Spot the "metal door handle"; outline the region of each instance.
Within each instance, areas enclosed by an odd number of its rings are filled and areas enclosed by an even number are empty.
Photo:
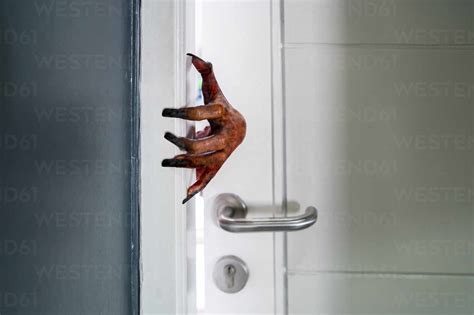
[[[311,206],[306,209],[305,214],[292,217],[270,218],[261,218],[247,219],[247,207],[244,201],[235,194],[225,193],[216,197],[214,204],[217,216],[217,224],[223,229],[227,231],[236,233],[251,232],[262,232],[267,231],[271,232],[286,231],[295,231],[305,229],[314,224],[317,220],[317,209]]]

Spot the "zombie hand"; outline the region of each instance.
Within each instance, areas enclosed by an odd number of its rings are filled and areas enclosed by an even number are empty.
[[[212,64],[188,53],[192,58],[192,63],[202,77],[202,90],[204,98],[204,105],[193,107],[185,107],[177,109],[171,108],[165,108],[161,114],[165,117],[172,117],[196,121],[208,119],[210,125],[196,134],[196,140],[177,136],[167,131],[164,137],[187,153],[178,155],[171,159],[165,159],[161,162],[163,167],[195,168],[197,181],[187,189],[187,196],[183,201],[183,205],[196,194],[205,188],[231,154],[244,139],[246,132],[246,122],[242,115],[230,105],[220,89],[213,71]]]

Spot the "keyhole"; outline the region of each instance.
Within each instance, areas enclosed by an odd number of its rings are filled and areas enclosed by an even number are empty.
[[[234,278],[236,271],[235,267],[234,266],[229,264],[224,267],[224,270],[226,278],[226,283],[228,288],[232,288],[234,285]]]

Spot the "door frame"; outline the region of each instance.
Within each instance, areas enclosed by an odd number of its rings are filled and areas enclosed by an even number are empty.
[[[273,160],[273,204],[275,217],[287,215],[286,182],[286,144],[285,136],[286,132],[285,117],[284,53],[283,39],[284,33],[282,27],[283,14],[282,1],[276,0],[270,0],[271,42],[271,66],[272,108]],[[288,314],[288,299],[287,292],[288,288],[287,271],[287,232],[275,232],[274,235],[274,281],[275,285],[274,292],[275,314]]]
[[[132,308],[132,315],[138,315],[141,309],[140,304],[140,197],[139,193],[140,177],[140,163],[139,159],[140,153],[140,60],[140,10],[141,0],[131,0],[128,8],[130,22],[131,40],[130,46],[131,51],[130,62],[131,76],[130,89],[131,87],[130,100],[131,107],[130,110],[131,123],[130,142],[130,150],[131,154],[130,161],[130,196],[130,240],[131,244],[130,263],[130,273],[131,277],[130,281],[131,291],[130,296]]]
[[[165,119],[160,115],[164,107],[183,107],[186,101],[185,46],[186,13],[184,1],[162,0],[158,1],[148,0],[141,0],[140,47],[141,71],[140,90],[140,235],[140,314],[184,314],[188,312],[187,289],[188,278],[187,249],[187,208],[180,203],[185,193],[185,170],[162,168],[161,163],[162,158],[171,157],[179,152],[163,140],[163,133],[170,130],[178,134],[184,134],[186,127],[182,121],[175,119]]]
[[[185,53],[195,47],[193,28],[195,9],[195,1],[151,0],[141,0],[141,75],[140,90],[141,98],[140,153],[141,167],[140,192],[140,314],[182,314],[195,313],[195,302],[194,281],[189,281],[195,266],[192,259],[188,259],[194,246],[194,240],[188,230],[194,219],[192,205],[186,207],[181,204],[182,197],[185,193],[186,175],[185,170],[163,170],[160,165],[161,159],[178,151],[162,141],[162,135],[167,128],[178,134],[185,134],[187,127],[183,121],[162,119],[161,112],[164,107],[182,107],[189,101],[186,80],[186,64]],[[271,60],[273,159],[273,204],[275,216],[286,215],[286,187],[284,99],[284,60],[281,1],[269,0],[271,9],[269,13],[271,17]],[[275,279],[274,296],[276,314],[288,314],[287,295],[286,256],[286,233],[273,233],[274,245],[274,275]],[[153,90],[161,90],[152,85],[158,83],[173,91],[165,95],[154,94]],[[149,253],[154,248],[163,248],[164,243],[168,244],[165,251],[154,255]],[[167,195],[155,190],[156,186],[169,187]],[[166,293],[167,301],[155,301],[160,299],[157,293]],[[155,198],[159,192],[159,205],[168,205],[168,209],[158,207]],[[144,180],[144,176],[156,178],[153,182]],[[157,68],[157,64],[168,64],[173,66]],[[153,148],[154,139],[157,147]]]

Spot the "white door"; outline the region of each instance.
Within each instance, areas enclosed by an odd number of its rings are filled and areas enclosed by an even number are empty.
[[[218,80],[231,103],[248,119],[247,137],[203,194],[204,214],[202,249],[203,265],[197,291],[205,290],[197,304],[203,313],[302,314],[472,314],[474,310],[474,211],[473,207],[474,93],[474,3],[470,1],[427,0],[295,1],[202,1],[197,5],[200,24],[200,55],[213,62]],[[301,214],[308,205],[319,209],[318,223],[303,231],[284,233],[231,233],[217,227],[213,199],[222,192],[238,194],[249,206],[249,217],[280,216],[282,201],[288,201],[287,216]],[[238,256],[248,264],[250,279],[242,291],[232,294],[222,292],[213,284],[212,269],[219,258],[228,254]]]
[[[175,188],[163,209],[153,209],[160,191],[149,176],[142,211],[142,245],[143,267],[142,306],[145,314],[199,313],[212,314],[474,314],[474,211],[473,207],[474,115],[474,2],[469,0],[312,0],[289,0],[207,1],[191,1],[194,20],[186,25],[187,35],[196,40],[195,53],[212,62],[221,88],[228,99],[247,119],[247,137],[200,196],[195,197],[187,210],[173,204],[184,196],[183,178],[189,182],[189,174],[157,169],[161,185],[173,181]],[[230,233],[217,226],[213,199],[222,193],[236,193],[248,204],[248,218],[301,215],[309,205],[319,209],[318,222],[305,230],[292,232]],[[247,265],[251,276],[241,292],[231,294],[220,291],[213,282],[213,269],[218,259],[227,255],[239,256]],[[142,157],[150,168],[173,152],[151,131],[161,119],[148,121],[153,145],[142,143],[147,148],[162,146],[164,154],[156,150]],[[158,62],[155,71],[180,77],[180,67],[168,69]],[[170,5],[176,27],[182,20],[178,10]],[[170,237],[169,242],[160,238],[158,223]],[[179,40],[180,33],[174,28],[167,41]],[[149,21],[168,19],[149,13]],[[150,99],[147,108],[159,113]],[[183,224],[187,221],[188,238],[184,237]],[[187,310],[183,288],[188,285]],[[165,42],[157,48],[166,56]],[[165,222],[157,211],[170,215]]]
[[[198,301],[200,310],[207,314],[221,314],[225,313],[242,314],[274,314],[274,235],[270,233],[251,233],[237,234],[226,232],[217,226],[213,199],[221,193],[234,193],[247,202],[249,217],[267,217],[273,215],[273,138],[272,121],[271,34],[270,1],[197,1],[200,17],[200,33],[197,41],[198,53],[204,58],[212,62],[215,73],[223,92],[231,104],[245,116],[247,124],[247,135],[244,141],[230,157],[203,193],[204,217],[203,234],[204,282],[196,291],[204,291],[204,297]],[[230,294],[220,291],[213,282],[213,270],[217,261],[225,255],[234,255],[242,259],[248,266],[250,275],[248,282],[244,289],[238,293]]]

